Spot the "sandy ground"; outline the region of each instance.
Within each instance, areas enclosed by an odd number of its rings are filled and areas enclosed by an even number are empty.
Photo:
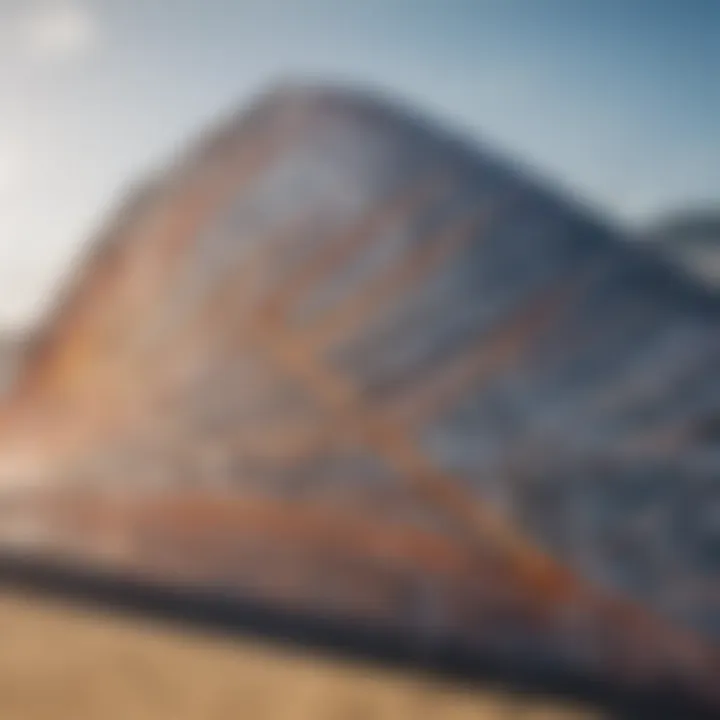
[[[210,637],[194,631],[77,608],[58,601],[2,590],[0,594],[0,719],[5,720],[223,720],[238,718],[278,720],[457,720],[485,718],[565,719],[598,717],[577,709],[547,703],[533,704],[495,690],[472,690],[403,673],[347,663],[255,641]]]

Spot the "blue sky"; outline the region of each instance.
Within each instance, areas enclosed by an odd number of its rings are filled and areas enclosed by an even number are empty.
[[[639,224],[677,206],[720,202],[720,0],[263,0],[0,0],[0,324],[21,323],[41,311],[64,270],[130,182],[166,161],[177,147],[224,111],[241,104],[274,78],[306,75],[359,81],[393,91],[465,134],[488,140],[623,222]]]

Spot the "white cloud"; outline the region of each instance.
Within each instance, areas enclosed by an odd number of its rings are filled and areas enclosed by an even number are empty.
[[[23,55],[32,60],[44,62],[53,62],[84,57],[96,48],[100,39],[100,28],[96,18],[86,5],[79,2],[67,0],[53,0],[42,2],[30,2],[15,16],[13,37],[17,50]]]
[[[0,199],[7,200],[8,194],[17,191],[22,184],[27,179],[30,156],[28,145],[23,136],[16,132],[11,132],[0,125]]]

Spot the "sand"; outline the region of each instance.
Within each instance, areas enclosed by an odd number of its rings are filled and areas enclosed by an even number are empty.
[[[4,590],[0,591],[0,719],[5,720],[222,720],[241,718],[264,720],[400,720],[455,720],[492,718],[561,719],[598,717],[582,710],[548,701],[531,702],[498,689],[466,687],[405,672],[359,664],[256,640],[211,636],[200,631],[88,609],[26,593]]]

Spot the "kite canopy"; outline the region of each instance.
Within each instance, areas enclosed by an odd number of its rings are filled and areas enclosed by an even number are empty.
[[[484,652],[648,688],[672,685],[711,701],[718,690],[720,622],[718,533],[720,402],[720,303],[707,292],[625,239],[578,203],[564,199],[520,167],[444,133],[397,104],[365,91],[288,85],[269,92],[251,108],[207,135],[129,202],[76,268],[46,325],[29,348],[19,381],[0,413],[0,538],[6,547],[162,582],[194,585],[277,607],[407,633],[425,643]]]

